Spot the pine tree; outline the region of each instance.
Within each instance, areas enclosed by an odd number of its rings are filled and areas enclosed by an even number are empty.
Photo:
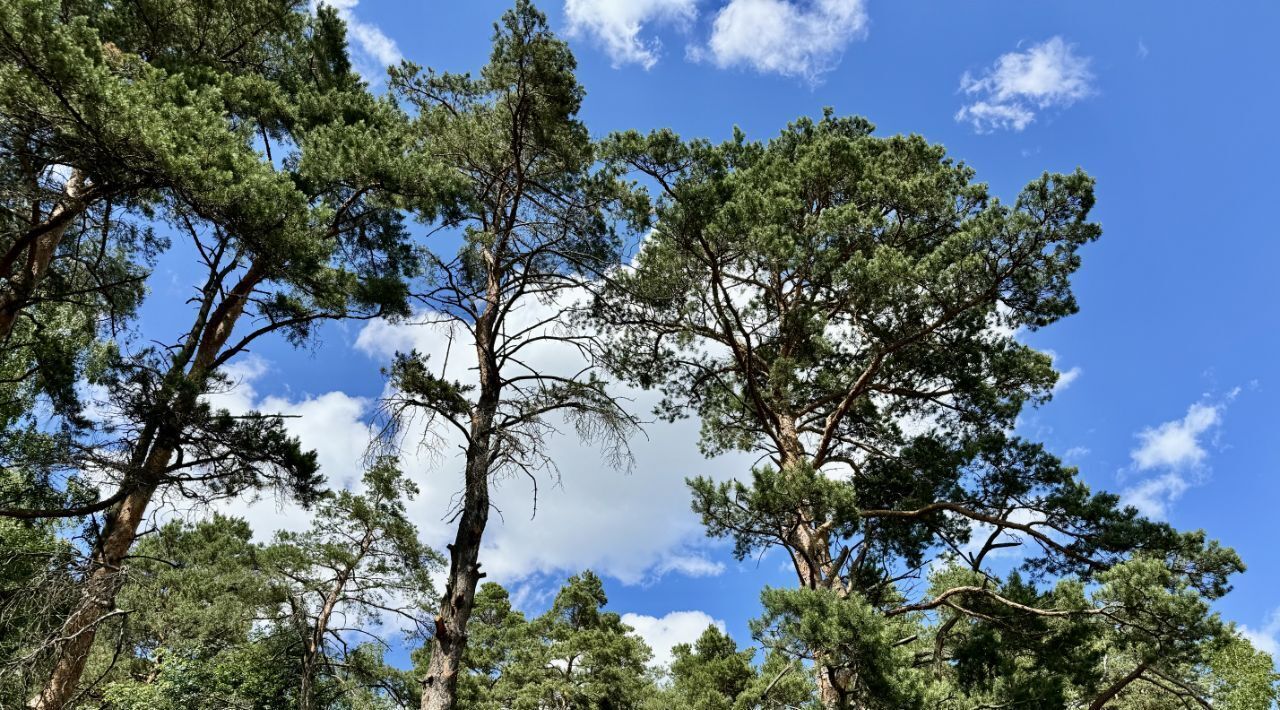
[[[500,475],[529,475],[554,467],[544,448],[562,418],[583,438],[601,443],[610,462],[620,466],[628,457],[624,438],[636,427],[636,419],[621,407],[589,362],[595,334],[569,329],[570,299],[620,257],[615,210],[636,201],[611,170],[598,165],[595,146],[577,115],[584,92],[574,77],[575,61],[567,46],[551,34],[544,16],[526,0],[520,0],[496,27],[491,59],[478,76],[437,73],[407,65],[393,72],[393,89],[413,107],[422,153],[450,165],[455,179],[455,198],[433,229],[461,231],[461,247],[453,258],[429,251],[426,285],[415,294],[423,322],[463,334],[457,346],[469,350],[477,366],[474,385],[448,380],[416,353],[401,354],[389,371],[396,393],[387,404],[393,438],[417,418],[462,438],[465,458],[462,493],[448,571],[424,679],[423,710],[444,710],[454,706],[475,596],[481,577],[479,554],[489,516],[491,479]],[[528,356],[552,344],[587,357],[588,367],[551,372],[529,364]]]
[[[546,613],[531,620],[512,608],[508,592],[495,583],[485,583],[477,593],[469,632],[471,639],[463,660],[464,671],[459,681],[458,706],[470,710],[537,710],[543,708],[562,708],[566,710],[625,710],[642,708],[655,689],[646,667],[651,651],[615,613],[603,609],[608,603],[600,578],[590,571],[569,578]],[[419,664],[431,661],[424,648],[418,659]]]
[[[177,107],[162,115],[121,106],[117,130],[179,143],[165,132],[193,125],[215,136],[197,140],[201,163],[178,157],[175,171],[189,167],[192,182],[156,187],[155,216],[173,226],[182,255],[206,274],[190,303],[190,321],[163,345],[107,351],[93,378],[103,394],[93,408],[98,417],[66,427],[59,435],[69,440],[35,476],[35,484],[56,494],[85,491],[87,477],[115,488],[96,500],[73,497],[52,508],[6,507],[5,516],[24,518],[104,516],[88,528],[87,555],[79,571],[83,592],[38,662],[50,664],[47,684],[29,703],[35,708],[60,708],[74,702],[97,628],[123,613],[114,606],[127,556],[157,495],[183,496],[202,502],[272,485],[310,502],[319,483],[314,454],[303,451],[276,416],[215,411],[204,397],[227,385],[222,370],[261,338],[278,334],[299,345],[312,337],[318,324],[334,319],[391,316],[406,312],[404,280],[416,266],[390,193],[403,188],[425,210],[434,183],[432,166],[406,158],[403,116],[391,101],[373,98],[349,68],[342,25],[330,9],[312,17],[301,4],[276,2],[174,5],[172,32],[152,33],[137,25],[138,4],[85,5],[79,15],[50,11],[51,4],[25,1],[4,11],[5,22],[26,32],[33,57],[70,73],[49,75],[33,64],[5,73],[24,90],[10,94],[37,107],[43,92],[82,96],[83,82],[108,82],[113,63],[152,80],[124,83],[148,96],[176,96]],[[231,29],[227,42],[253,41],[243,55],[202,54],[219,49],[185,32],[183,21]],[[246,35],[238,27],[248,17],[265,21]],[[72,54],[49,60],[35,50]]]
[[[1092,179],[1082,172],[1042,175],[1007,205],[990,196],[973,172],[918,136],[874,137],[868,121],[826,114],[820,120],[800,119],[768,143],[750,142],[739,132],[725,144],[682,140],[668,131],[613,136],[609,152],[652,182],[660,192],[653,235],[643,244],[634,269],[619,273],[597,303],[597,318],[614,333],[614,369],[642,386],[661,388],[665,417],[700,416],[704,452],[749,451],[765,461],[744,481],[690,480],[695,508],[712,536],[732,538],[738,557],[779,546],[792,561],[799,588],[766,590],[757,634],[769,645],[813,662],[826,707],[905,707],[917,702],[924,686],[909,672],[918,616],[943,609],[972,611],[973,599],[1001,603],[1026,623],[1061,610],[1019,606],[999,594],[982,561],[991,551],[1024,545],[1025,568],[1034,575],[1094,578],[1140,550],[1167,550],[1216,562],[1212,549],[1190,550],[1196,542],[1119,506],[1115,495],[1091,493],[1072,470],[1035,444],[1007,435],[1024,405],[1046,400],[1057,377],[1049,357],[1016,340],[1017,330],[1046,327],[1077,309],[1069,278],[1081,263],[1077,252],[1101,233],[1088,217],[1094,201]],[[925,570],[954,551],[982,578],[920,595]]]

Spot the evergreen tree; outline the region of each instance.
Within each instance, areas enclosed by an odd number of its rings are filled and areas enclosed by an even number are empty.
[[[811,708],[816,691],[811,676],[800,663],[776,652],[769,652],[760,666],[754,664],[756,649],[739,650],[736,643],[730,636],[712,626],[707,628],[694,644],[679,644],[672,648],[673,660],[669,669],[669,684],[648,706],[655,708],[686,708],[690,710],[761,710],[768,708]]]
[[[168,124],[196,121],[222,137],[201,147],[212,154],[205,181],[159,192],[159,213],[183,239],[182,253],[207,275],[190,302],[191,321],[163,346],[109,352],[95,379],[104,394],[93,409],[100,416],[61,433],[72,441],[35,482],[53,492],[82,491],[88,475],[115,488],[97,501],[36,509],[11,506],[3,512],[10,517],[81,517],[102,512],[103,520],[88,527],[80,599],[38,661],[49,664],[48,682],[30,703],[35,708],[63,708],[79,694],[84,666],[99,625],[118,616],[114,601],[127,555],[158,493],[205,501],[275,484],[309,502],[319,482],[314,455],[301,450],[277,417],[216,412],[204,397],[226,385],[221,370],[260,338],[277,333],[298,344],[308,340],[323,320],[394,315],[406,311],[403,280],[415,267],[390,192],[402,188],[425,211],[435,172],[429,165],[404,158],[403,117],[389,100],[374,99],[348,67],[342,25],[330,9],[312,17],[300,4],[262,3],[256,10],[238,2],[213,6],[176,4],[172,17],[233,26],[250,17],[271,20],[247,33],[230,33],[258,44],[242,65],[232,58],[183,59],[186,49],[212,47],[181,32],[145,32],[128,17],[138,6],[116,12],[115,4],[78,8],[85,14],[34,11],[19,15],[21,28],[40,20],[44,47],[118,53],[119,61],[164,81],[147,91],[182,90],[214,107],[193,116],[145,117],[150,131],[165,131]],[[120,41],[107,50],[94,23]],[[46,80],[37,67],[10,73]],[[170,61],[184,67],[182,73],[167,73]]]
[[[301,533],[278,533],[270,545],[255,543],[245,521],[216,515],[194,525],[174,520],[137,545],[118,601],[130,622],[120,628],[120,638],[101,638],[86,672],[106,679],[100,693],[92,689],[85,698],[115,708],[219,708],[244,706],[297,709],[375,707],[406,707],[418,697],[409,675],[387,666],[382,655],[402,626],[413,630],[423,625],[433,595],[429,575],[438,563],[435,553],[422,546],[402,507],[414,488],[385,460],[368,469],[360,493],[345,490],[327,494],[319,501],[311,528]]]
[[[374,631],[384,623],[402,623],[421,634],[425,632],[427,611],[435,599],[430,576],[439,563],[435,552],[419,543],[416,529],[405,516],[404,501],[417,490],[389,461],[380,461],[365,473],[363,494],[343,490],[329,495],[317,505],[311,528],[302,534],[279,533],[268,553],[269,572],[277,577],[284,596],[284,616],[274,622],[294,635],[299,661],[298,709],[309,710],[331,706],[321,690],[328,679],[329,696],[347,693],[346,685],[360,685],[360,671],[372,660],[375,671],[365,684],[391,694],[400,706],[416,693],[384,680],[387,674],[379,668],[381,649],[389,644]]]
[[[934,559],[958,549],[985,575],[982,560],[991,550],[1026,545],[1025,567],[1035,575],[1075,575],[1089,581],[1138,550],[1181,550],[1188,540],[1119,506],[1113,495],[1094,494],[1042,447],[1007,436],[1024,404],[1046,400],[1057,377],[1049,357],[1015,340],[1017,329],[1045,327],[1077,309],[1068,279],[1080,264],[1078,250],[1101,233],[1089,219],[1094,182],[1082,172],[1042,176],[1030,183],[1010,206],[990,196],[968,168],[917,136],[874,137],[868,121],[825,114],[821,120],[800,119],[767,144],[748,141],[740,132],[723,145],[681,140],[669,131],[614,136],[610,152],[653,182],[661,192],[655,228],[632,269],[619,274],[598,304],[598,318],[615,333],[614,367],[632,380],[665,393],[660,413],[672,418],[695,412],[702,420],[702,446],[708,455],[734,449],[755,453],[768,462],[752,471],[749,482],[691,479],[695,507],[712,535],[732,538],[739,558],[776,545],[790,555],[800,588],[766,590],[759,632],[768,644],[813,661],[826,707],[902,707],[916,702],[922,687],[907,674],[914,614],[958,607],[958,598],[984,597],[1035,618],[985,582],[938,589],[931,599],[906,596]]]
[[[85,672],[89,678],[103,678],[100,687],[88,687],[82,697],[82,705],[132,709],[197,710],[233,707],[296,707],[278,703],[277,697],[293,699],[297,680],[295,656],[260,624],[273,616],[284,600],[278,578],[269,572],[263,547],[253,541],[253,532],[244,520],[216,515],[192,524],[179,520],[167,523],[135,546],[118,599],[118,608],[127,610],[127,622],[115,628],[113,634],[100,634]]]
[[[540,710],[547,707],[568,710],[620,710],[642,708],[655,689],[645,666],[651,651],[615,613],[602,610],[608,602],[600,578],[588,571],[570,578],[546,613],[530,621],[512,607],[507,592],[497,584],[485,583],[477,593],[463,673],[459,681],[458,707],[470,710]],[[420,664],[430,661],[425,648],[417,659]]]
[[[463,438],[464,479],[449,567],[424,677],[423,710],[453,708],[476,591],[481,578],[479,555],[490,508],[490,482],[496,475],[535,475],[554,466],[544,447],[562,417],[585,439],[599,441],[614,465],[627,458],[625,439],[637,421],[621,408],[592,367],[553,372],[530,365],[529,355],[552,344],[588,356],[595,344],[594,333],[568,330],[567,301],[593,277],[618,261],[619,244],[613,210],[634,200],[612,171],[597,165],[595,146],[577,115],[584,92],[574,77],[575,61],[567,46],[551,34],[544,16],[526,0],[521,0],[496,25],[491,59],[478,76],[434,73],[409,64],[393,72],[393,88],[417,113],[415,129],[423,154],[451,165],[457,192],[435,229],[461,231],[461,247],[454,258],[429,251],[426,287],[415,294],[424,322],[464,334],[461,343],[474,354],[477,382],[465,385],[433,373],[433,367],[414,352],[399,356],[390,371],[396,393],[387,404],[394,435],[419,416]]]

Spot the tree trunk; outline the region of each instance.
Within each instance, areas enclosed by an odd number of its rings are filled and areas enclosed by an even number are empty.
[[[490,438],[488,432],[493,416],[478,416],[471,429],[477,434],[468,449],[465,479],[464,505],[454,543],[449,546],[450,568],[431,646],[431,656],[425,677],[421,705],[422,710],[453,710],[456,698],[458,678],[466,645],[466,627],[473,608],[475,594],[481,577],[478,555],[490,507],[488,486]]]
[[[830,543],[821,527],[821,521],[815,520],[808,510],[801,508],[798,512],[805,522],[792,532],[788,545],[799,583],[803,588],[840,590],[837,569],[830,553]],[[779,469],[784,472],[809,464],[793,418],[785,414],[778,417],[778,437],[780,445]],[[824,659],[825,655],[819,648],[815,657],[814,668],[819,698],[826,710],[843,710],[847,707],[844,700],[845,688],[838,687],[841,678],[832,679],[833,672]]]
[[[466,629],[473,607],[477,587],[484,574],[480,572],[479,552],[490,509],[489,476],[493,458],[493,431],[501,399],[502,387],[496,351],[496,342],[501,325],[500,306],[502,289],[496,266],[497,260],[490,251],[484,255],[488,272],[485,297],[486,307],[477,319],[474,327],[479,386],[479,395],[472,409],[464,477],[464,501],[454,543],[448,547],[450,555],[450,569],[433,634],[429,664],[423,682],[421,710],[454,710],[457,694],[457,685],[467,641]]]
[[[820,657],[815,662],[815,670],[817,682],[819,699],[826,710],[844,710],[841,692],[832,681],[829,669]]]
[[[368,553],[369,548],[373,541],[374,529],[367,529],[359,545],[359,552],[353,561],[338,574],[323,601],[304,651],[299,706],[300,710],[314,710],[318,707],[315,696],[315,680],[324,651],[324,641],[328,631],[328,626],[348,583],[354,571]]]
[[[78,606],[64,623],[58,641],[58,657],[49,679],[40,693],[28,702],[30,710],[63,710],[74,698],[96,635],[97,627],[103,616],[114,611],[116,595],[123,581],[122,565],[146,516],[146,509],[173,456],[189,408],[196,405],[196,399],[184,400],[176,404],[159,428],[168,430],[150,449],[140,470],[124,483],[136,487],[122,501],[109,510],[102,534],[91,556],[91,568]],[[203,335],[194,351],[174,362],[171,375],[193,378],[203,382],[213,364],[216,354],[225,345],[252,290],[264,277],[264,270],[255,262],[222,302],[202,329]],[[186,357],[191,357],[192,367],[189,373],[178,375],[186,365]],[[68,195],[80,194],[68,186]]]
[[[0,290],[0,343],[7,342],[19,315],[28,304],[40,283],[46,275],[68,226],[85,210],[83,198],[84,180],[79,171],[73,171],[64,188],[65,199],[54,207],[47,219],[26,232],[0,259],[0,275],[5,281],[4,288]]]
[[[114,611],[116,595],[123,581],[122,564],[146,515],[146,510],[155,487],[144,487],[132,492],[111,510],[106,519],[103,532],[95,546],[91,559],[91,568],[78,606],[64,623],[60,631],[58,656],[49,679],[39,694],[28,702],[28,708],[35,710],[64,710],[74,699],[100,621]]]

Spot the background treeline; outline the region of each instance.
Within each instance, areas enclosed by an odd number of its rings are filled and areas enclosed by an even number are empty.
[[[594,137],[577,117],[583,97],[573,55],[531,3],[521,0],[496,23],[490,62],[476,74],[440,73],[408,62],[389,70],[386,91],[374,92],[352,69],[338,13],[295,0],[8,0],[0,5],[0,707],[44,708],[937,708],[1271,708],[1278,690],[1273,663],[1210,610],[1244,564],[1202,532],[1179,532],[1084,486],[1075,470],[1013,431],[1022,408],[1047,400],[1057,379],[1051,359],[1015,338],[1076,311],[1070,279],[1100,228],[1089,220],[1094,182],[1084,172],[1040,175],[1009,203],[994,198],[969,168],[919,136],[876,137],[866,119],[833,115],[799,119],[770,140],[689,141],[665,130]],[[749,451],[761,463],[729,484],[690,478],[693,506],[713,536],[731,539],[739,559],[776,549],[795,567],[795,587],[764,589],[750,649],[712,628],[664,669],[607,603],[600,580],[588,571],[570,578],[543,615],[527,618],[481,570],[494,479],[544,476],[555,467],[547,445],[567,433],[599,446],[606,464],[629,465],[627,442],[649,413],[632,411],[620,385],[660,390],[659,417],[699,417],[703,452]],[[231,384],[226,372],[266,339],[314,347],[328,322],[378,319],[450,328],[454,370],[413,351],[394,358],[364,481],[350,490],[330,490],[318,463],[274,412],[229,412],[212,404]],[[404,504],[416,491],[397,454],[424,441],[457,444],[463,452],[453,541],[441,551],[423,546]],[[212,512],[214,503],[258,495],[287,497],[308,507],[307,530],[273,535]],[[164,324],[137,319],[157,258],[195,276],[188,301],[166,305]]]
[[[97,684],[80,702],[85,706],[137,710],[188,710],[224,708],[395,708],[418,704],[424,647],[412,652],[410,662],[388,663],[390,650],[421,644],[421,624],[430,620],[432,554],[418,545],[401,503],[413,490],[393,468],[381,467],[367,474],[368,493],[338,493],[318,506],[312,528],[302,533],[279,533],[269,542],[257,542],[245,521],[217,514],[195,522],[171,521],[140,541],[118,603],[128,616],[104,632],[86,667]],[[669,667],[650,668],[651,650],[608,607],[601,580],[589,571],[569,578],[542,615],[530,618],[514,608],[505,588],[486,582],[478,591],[458,695],[460,708],[689,708],[698,710],[821,707],[810,668],[782,648],[741,648],[726,634],[710,626],[695,643],[675,646]],[[1028,707],[1049,697],[1086,697],[1105,676],[1105,664],[1123,664],[1141,650],[1118,645],[1126,630],[1092,616],[1053,618],[1011,637],[973,623],[955,634],[949,672],[940,678],[930,663],[913,663],[938,637],[938,627],[921,618],[898,629],[928,640],[902,656],[893,693],[930,699],[927,707],[968,707],[975,697],[1010,697]],[[1200,663],[1183,669],[1170,683],[1188,683],[1188,688],[1152,684],[1120,697],[1109,708],[1179,708],[1197,697],[1216,708],[1266,708],[1273,693],[1271,659],[1230,636],[1207,647]],[[1008,594],[1014,600],[1031,603],[1040,595],[1023,586]],[[4,689],[15,703],[24,697],[12,686]],[[1084,596],[1069,585],[1059,596]],[[47,608],[51,600],[41,599],[26,608]]]

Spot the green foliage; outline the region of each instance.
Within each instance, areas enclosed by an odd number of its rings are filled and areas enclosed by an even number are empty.
[[[673,660],[669,669],[669,684],[651,702],[652,708],[672,707],[690,710],[749,710],[784,707],[808,707],[812,705],[814,692],[811,676],[799,663],[771,650],[758,668],[754,663],[755,649],[739,650],[733,639],[711,625],[693,645],[679,644],[672,649]]]
[[[474,614],[468,628],[471,639],[463,659],[467,672],[459,684],[458,706],[472,710],[535,710],[548,707],[582,710],[640,708],[653,689],[644,666],[650,657],[650,649],[623,624],[618,614],[601,610],[607,601],[601,580],[590,571],[570,578],[546,613],[530,621],[512,608],[507,592],[496,584],[486,583],[477,594]]]
[[[827,590],[766,588],[762,593],[763,617],[753,622],[753,632],[766,646],[780,650],[788,657],[807,659],[816,662],[819,674],[827,674],[833,686],[839,689],[838,707],[898,708],[918,706],[920,689],[910,670],[910,654],[903,646],[903,639],[909,640],[915,629],[908,620],[887,619],[875,608],[857,595],[838,595]]]
[[[1268,710],[1280,702],[1280,675],[1276,671],[1274,660],[1269,654],[1255,648],[1246,640],[1231,633],[1213,651],[1208,663],[1209,691],[1214,707],[1224,710]]]
[[[6,201],[0,219],[0,311],[14,316],[12,331],[0,332],[0,373],[12,376],[0,404],[7,433],[0,457],[27,469],[32,485],[71,493],[84,467],[106,467],[120,488],[172,486],[187,495],[219,498],[274,482],[307,500],[319,481],[313,461],[273,418],[237,418],[210,409],[200,397],[224,385],[216,372],[260,337],[277,332],[298,346],[312,340],[318,323],[345,317],[396,316],[407,312],[407,280],[419,267],[401,223],[394,190],[412,184],[419,205],[432,205],[440,167],[408,156],[407,120],[391,99],[373,97],[349,68],[343,24],[331,8],[313,14],[297,0],[149,0],[133,3],[22,1],[0,10],[0,167]],[[150,230],[165,225],[182,240],[181,249],[209,277],[195,289],[190,317],[162,348],[130,343],[129,323],[155,252],[170,245]],[[164,475],[138,473],[139,463],[179,447],[193,450],[197,474],[184,461]],[[97,344],[103,335],[130,344],[121,350]],[[33,416],[47,406],[57,417],[52,425]],[[84,390],[100,394],[87,409],[79,399]],[[70,514],[82,500],[61,501]]]
[[[417,694],[409,675],[388,666],[381,656],[386,642],[377,636],[379,627],[400,625],[420,630],[435,595],[429,576],[438,565],[438,555],[422,545],[405,515],[404,502],[415,488],[384,460],[365,473],[362,492],[340,491],[328,495],[318,504],[311,529],[301,533],[279,533],[269,546],[254,542],[247,522],[216,515],[197,523],[171,522],[138,545],[127,584],[118,597],[121,608],[132,609],[118,645],[128,650],[123,659],[117,657],[116,639],[102,640],[92,669],[114,679],[101,690],[106,707],[147,708],[346,708],[403,706]]]
[[[751,663],[754,650],[739,651],[733,639],[713,626],[706,629],[693,646],[681,643],[672,649],[673,658],[670,669],[672,681],[673,700],[681,706],[696,710],[728,710],[733,707],[733,703],[747,688],[757,675]]]
[[[768,142],[751,142],[740,132],[724,144],[682,140],[669,131],[611,136],[605,155],[646,177],[659,191],[654,229],[631,269],[616,274],[595,304],[596,321],[613,335],[609,361],[617,373],[664,394],[658,415],[700,417],[704,453],[744,450],[764,459],[747,481],[690,480],[694,507],[712,536],[732,538],[738,558],[779,546],[790,556],[800,589],[768,589],[755,631],[765,645],[814,664],[825,707],[1000,706],[1055,707],[1099,696],[1150,656],[1137,675],[1148,680],[1158,671],[1151,649],[1163,647],[1164,673],[1182,679],[1196,675],[1218,624],[1207,605],[1224,592],[1239,560],[1216,544],[1143,519],[1114,495],[1094,493],[1042,446],[1010,436],[1022,407],[1047,400],[1056,379],[1049,357],[1016,340],[1017,330],[1045,327],[1077,310],[1069,279],[1080,264],[1078,251],[1101,233],[1091,220],[1094,181],[1084,173],[1043,174],[1006,205],[975,180],[974,172],[919,136],[875,137],[867,120],[826,114],[798,120]],[[1103,643],[1127,650],[1119,677],[1095,673]],[[996,576],[989,555],[1018,547],[1022,575]],[[1166,625],[1116,619],[1157,610]],[[1080,584],[1100,584],[1098,597],[1086,601]]]
[[[117,604],[131,612],[118,640],[109,635],[100,642],[88,673],[108,675],[100,694],[106,707],[173,709],[238,707],[290,708],[297,677],[296,654],[286,636],[258,624],[284,601],[278,577],[264,565],[268,556],[260,544],[253,542],[250,527],[244,520],[216,515],[193,524],[172,521],[137,546],[128,582],[120,592]],[[129,652],[117,658],[117,643]]]
[[[0,707],[23,706],[43,687],[59,686],[47,704],[137,710],[388,708],[417,704],[434,679],[389,665],[387,642],[422,643],[414,662],[462,658],[458,706],[477,710],[863,708],[1266,709],[1280,698],[1274,664],[1212,611],[1243,563],[1202,532],[1180,533],[1092,490],[1041,445],[1011,435],[1023,407],[1047,401],[1057,377],[1050,358],[1015,337],[1072,314],[1080,249],[1098,238],[1092,178],[1082,171],[1036,177],[1009,203],[992,196],[970,168],[919,136],[876,137],[868,120],[832,114],[797,120],[771,140],[687,141],[666,130],[591,139],[573,54],[529,0],[518,0],[495,27],[489,63],[476,75],[436,72],[408,62],[391,70],[389,95],[375,96],[353,71],[340,12],[300,0],[12,0],[0,4]],[[670,669],[649,668],[650,651],[607,605],[603,582],[590,571],[570,578],[545,614],[528,619],[497,584],[477,588],[492,476],[555,467],[547,446],[560,417],[619,465],[639,419],[618,402],[599,365],[661,395],[660,417],[699,416],[703,452],[749,451],[761,460],[740,482],[690,478],[694,509],[712,536],[730,538],[739,559],[780,546],[797,574],[797,589],[766,588],[751,650],[714,628],[674,651]],[[318,461],[273,413],[222,411],[210,398],[233,385],[227,369],[268,335],[305,347],[330,320],[404,317],[415,311],[471,337],[478,383],[451,381],[412,351],[390,364],[392,435],[417,410],[467,437],[465,487],[444,597],[431,584],[443,558],[421,543],[405,506],[416,490],[389,459],[376,460],[354,490],[325,491]],[[245,521],[216,514],[149,527],[149,505],[248,497],[270,487],[309,507],[309,527],[258,542]],[[158,255],[169,250],[201,275],[173,332],[140,334],[136,321]],[[570,348],[592,364],[579,372],[532,369],[533,349]],[[410,213],[430,229],[458,235],[456,254],[412,241],[403,221]],[[653,230],[628,268],[626,236],[651,225]],[[1017,562],[992,564],[1007,549]]]
[[[216,514],[191,526],[180,521],[171,522],[138,543],[130,573],[130,583],[121,593],[118,604],[131,611],[128,644],[140,658],[150,658],[164,649],[167,654],[190,658],[207,658],[249,641],[253,622],[261,609],[282,601],[263,569],[263,551],[252,540],[252,532],[245,521]]]

